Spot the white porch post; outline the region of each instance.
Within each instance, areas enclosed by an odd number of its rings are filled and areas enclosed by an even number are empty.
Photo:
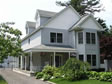
[[[54,51],[54,68],[56,66],[55,61],[55,57],[56,53]]]
[[[32,52],[30,52],[30,69],[31,73],[33,70],[32,67],[33,69],[32,58]]]
[[[69,53],[69,60],[70,58],[70,51]]]
[[[20,66],[22,70],[23,68],[23,58],[22,55],[20,61],[21,59],[21,66]]]

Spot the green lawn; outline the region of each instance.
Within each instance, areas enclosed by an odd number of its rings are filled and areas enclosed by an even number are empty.
[[[86,80],[74,81],[69,81],[59,78],[57,79],[51,79],[50,81],[55,83],[58,84],[112,84],[112,82],[105,82],[97,80]]]
[[[0,84],[7,84],[5,80],[4,80],[2,76],[0,76]]]

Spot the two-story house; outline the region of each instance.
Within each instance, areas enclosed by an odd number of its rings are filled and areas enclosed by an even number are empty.
[[[88,62],[91,64],[91,68],[93,69],[97,69],[100,68],[100,56],[99,43],[99,39],[98,32],[101,31],[102,28],[91,14],[89,15],[80,16],[76,10],[70,6],[68,6],[68,7],[59,12],[59,13],[41,10],[37,10],[36,13],[35,18],[35,22],[26,21],[26,35],[22,40],[22,48],[26,54],[27,53],[29,54],[26,56],[21,56],[20,65],[21,69],[23,69],[33,71],[37,71],[42,69],[45,65],[49,65],[57,67],[64,65],[67,60],[72,57],[76,57],[78,59],[82,61]]]

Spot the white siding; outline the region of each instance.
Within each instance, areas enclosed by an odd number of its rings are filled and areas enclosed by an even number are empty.
[[[46,25],[46,27],[51,28],[64,29],[68,29],[75,23],[79,20],[79,16],[70,8],[69,8],[55,18],[50,22]]]
[[[22,42],[22,49],[24,50],[37,46],[41,44],[41,31],[36,32],[34,35],[33,35]],[[29,38],[30,40],[30,45],[28,42]]]
[[[99,30],[100,29],[93,19],[90,17],[83,23],[82,23],[81,27],[85,28],[86,29],[94,29]]]

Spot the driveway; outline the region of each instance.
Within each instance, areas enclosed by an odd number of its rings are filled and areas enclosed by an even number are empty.
[[[7,69],[3,70],[5,69],[0,69],[0,76],[1,74],[8,83],[9,84],[49,84],[40,80],[38,80],[33,77],[28,77],[24,75],[22,75],[12,71],[13,70]]]

